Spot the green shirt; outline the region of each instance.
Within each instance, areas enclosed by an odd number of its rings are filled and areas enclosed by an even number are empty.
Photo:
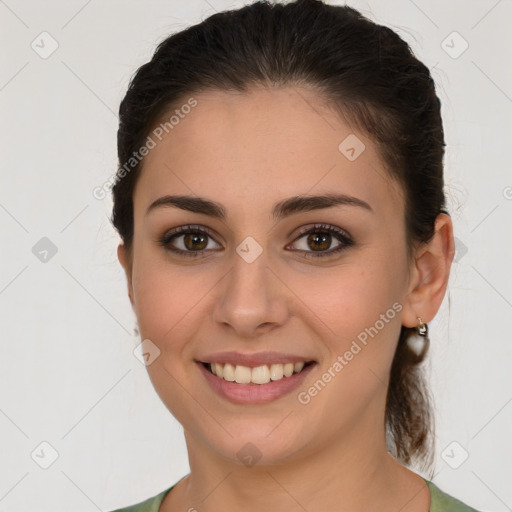
[[[464,503],[441,491],[436,485],[425,479],[430,491],[431,501],[429,512],[479,512]],[[159,512],[159,508],[165,497],[172,489],[176,484],[153,497],[134,505],[116,510],[111,512]]]

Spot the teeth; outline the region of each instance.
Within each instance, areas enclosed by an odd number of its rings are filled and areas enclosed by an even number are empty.
[[[241,383],[246,384],[251,382],[251,368],[237,365],[235,369],[235,380],[237,383]]]
[[[223,376],[223,365],[219,364],[220,363],[215,363],[215,371],[216,375],[222,378]]]
[[[224,365],[223,372],[223,376],[224,380],[232,382],[235,381],[235,367],[232,365],[228,363],[229,364]]]
[[[294,372],[297,373],[298,373],[304,368],[305,364],[304,362],[298,362],[294,364]]]
[[[258,384],[265,384],[270,382],[270,373],[269,368],[265,365],[261,366],[252,368],[252,373],[251,382]]]
[[[286,363],[283,368],[283,372],[285,377],[289,377],[293,374],[294,370],[294,364],[292,363]]]
[[[281,364],[272,364],[270,367],[270,376],[273,381],[282,379],[283,377],[283,365]]]
[[[254,383],[255,384],[266,384],[272,381],[280,380],[284,377],[289,377],[296,373],[301,372],[305,365],[304,361],[295,363],[278,364],[264,365],[252,368],[239,365],[235,366],[229,363],[224,364],[216,363],[210,363],[209,366],[212,373],[227,381],[242,384]]]

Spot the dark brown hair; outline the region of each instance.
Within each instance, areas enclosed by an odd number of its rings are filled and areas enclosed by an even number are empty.
[[[121,103],[118,142],[119,167],[112,191],[114,203],[111,220],[129,252],[132,246],[134,225],[132,197],[143,160],[127,171],[126,163],[142,147],[150,132],[167,113],[193,94],[208,90],[248,92],[251,86],[301,86],[313,89],[335,106],[345,119],[364,133],[375,143],[389,176],[401,184],[405,200],[405,221],[409,256],[416,244],[427,243],[433,237],[435,218],[444,209],[443,174],[444,136],[440,111],[441,107],[429,69],[415,57],[409,45],[392,30],[371,21],[351,7],[327,5],[318,0],[298,0],[284,4],[259,1],[238,9],[214,14],[202,22],[172,35],[159,44],[151,60],[137,70]],[[426,351],[418,357],[408,350],[406,340],[413,329],[402,327],[390,375],[385,418],[388,450],[403,463],[419,462],[424,467],[430,467],[433,454],[433,419],[431,414],[429,392],[424,382],[420,364]]]

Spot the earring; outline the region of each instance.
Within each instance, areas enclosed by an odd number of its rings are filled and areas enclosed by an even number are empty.
[[[139,336],[140,333],[138,328],[138,324],[136,321],[133,331],[133,336]]]
[[[407,342],[409,349],[413,352],[419,357],[425,350],[429,342],[428,333],[428,325],[422,321],[421,317],[417,317],[419,322],[415,329],[415,332],[408,336]]]

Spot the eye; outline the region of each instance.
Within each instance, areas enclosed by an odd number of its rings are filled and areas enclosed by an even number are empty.
[[[212,232],[207,228],[194,225],[186,225],[174,229],[164,234],[157,242],[167,250],[180,256],[189,257],[202,257],[207,255],[207,251],[221,249],[220,245],[214,240]],[[317,224],[301,231],[294,243],[304,238],[305,240],[300,244],[304,247],[298,251],[304,253],[304,257],[328,257],[338,253],[355,244],[347,232],[339,228],[324,224]],[[333,238],[338,241],[338,245],[333,249],[327,250],[332,244]],[[218,247],[210,247],[209,239],[215,243]],[[307,250],[311,246],[313,250]]]
[[[312,227],[302,230],[295,242],[303,238],[305,240],[300,244],[305,249],[298,249],[305,253],[303,257],[328,257],[338,253],[355,244],[347,232],[339,228],[324,224],[317,224]],[[333,249],[326,251],[331,245],[333,241],[333,237],[340,243]],[[309,246],[313,248],[313,252],[308,250]]]
[[[191,257],[206,256],[205,250],[217,250],[220,246],[216,248],[209,247],[208,239],[213,240],[212,232],[207,228],[191,225],[178,227],[167,233],[158,241],[161,246],[170,251],[186,257]],[[178,247],[173,246],[174,242]]]

